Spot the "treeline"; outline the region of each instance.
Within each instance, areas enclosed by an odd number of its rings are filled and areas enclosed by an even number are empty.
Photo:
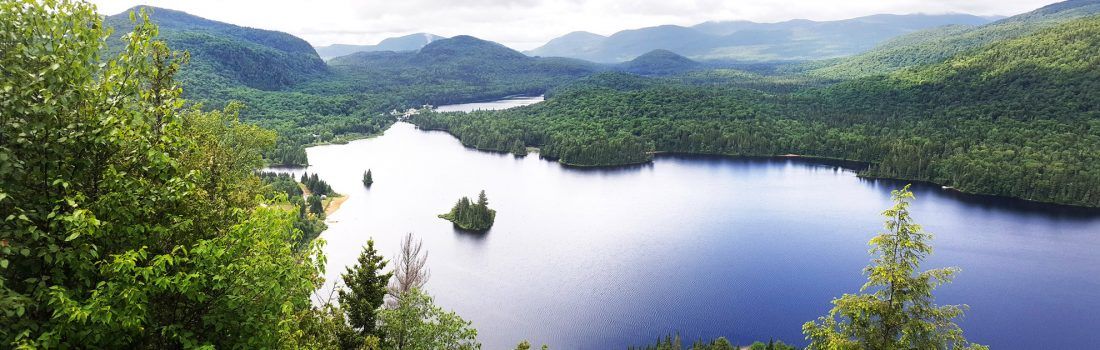
[[[479,194],[477,202],[473,202],[467,197],[463,197],[457,201],[449,213],[440,214],[439,217],[450,221],[460,228],[465,230],[474,231],[485,231],[492,227],[495,217],[496,211],[492,209],[488,208],[488,201],[483,189]]]
[[[307,190],[311,193],[309,194],[319,196],[330,195],[334,193],[330,186],[324,180],[320,179],[317,173],[311,175],[304,171],[299,181],[304,185]]]
[[[664,79],[658,87],[616,74],[605,74],[583,82],[578,88],[562,88],[545,103],[502,111],[487,111],[464,114],[424,113],[409,120],[422,128],[449,131],[470,147],[509,152],[517,142],[543,148],[541,155],[574,165],[615,165],[646,161],[653,151],[741,156],[769,156],[790,154],[864,162],[870,164],[864,175],[935,182],[968,192],[1084,206],[1100,206],[1100,130],[1100,76],[1098,56],[1083,53],[1100,51],[1100,18],[1075,21],[934,65],[886,76],[866,78],[825,87],[778,94],[749,89],[670,84]]]
[[[743,349],[754,350],[795,350],[798,348],[786,344],[781,341],[770,340],[766,343],[758,341],[746,347],[736,346],[724,337],[720,337],[708,342],[701,340],[695,340],[689,346],[685,347],[684,341],[678,333],[674,336],[671,335],[659,340],[654,344],[641,347],[629,347],[628,350],[739,350]]]

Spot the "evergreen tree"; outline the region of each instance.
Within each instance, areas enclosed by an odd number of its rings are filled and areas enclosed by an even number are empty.
[[[893,206],[882,213],[886,217],[885,230],[870,241],[872,262],[865,270],[869,279],[861,288],[861,294],[847,294],[833,301],[834,306],[828,315],[805,324],[802,329],[811,343],[807,349],[816,350],[849,349],[988,349],[983,346],[969,343],[963,336],[962,329],[952,321],[963,314],[966,305],[937,306],[933,302],[933,289],[950,281],[960,269],[947,268],[916,272],[920,264],[932,251],[931,235],[911,220],[909,206],[914,196],[907,185],[903,189],[892,191]]]
[[[382,305],[387,291],[387,286],[393,273],[383,273],[388,262],[375,250],[373,239],[369,239],[358,259],[358,264],[347,268],[342,278],[347,289],[340,289],[338,296],[341,306],[347,315],[348,323],[359,331],[360,335],[367,336],[383,337],[382,333],[377,328],[377,312]]]
[[[464,230],[479,231],[485,231],[492,227],[495,217],[496,211],[488,208],[488,201],[483,189],[479,194],[477,203],[472,203],[468,197],[463,197],[457,201],[450,212],[439,215],[439,217],[452,221],[455,225]]]
[[[364,174],[363,177],[363,182],[364,186],[369,187],[373,184],[372,172],[369,168]]]
[[[321,217],[325,215],[325,209],[322,201],[319,195],[310,195],[308,199],[309,211],[316,216]]]

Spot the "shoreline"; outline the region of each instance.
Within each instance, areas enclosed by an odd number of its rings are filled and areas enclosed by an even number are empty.
[[[340,209],[343,203],[347,201],[350,197],[349,195],[339,194],[338,198],[330,196],[328,202],[325,206],[325,213],[326,217],[331,215]]]
[[[857,177],[868,179],[916,182],[940,186],[944,192],[973,196],[1015,200],[1031,204],[1062,207],[1078,210],[1100,210],[1100,206],[1092,206],[1068,203],[1052,202],[1020,197],[973,192],[957,187],[927,180],[913,179],[907,179],[868,175],[863,173],[871,163],[863,161],[825,157],[811,156],[789,153],[778,155],[733,155],[717,153],[696,153],[661,151],[647,152],[652,155],[654,159],[661,156],[679,156],[702,157],[710,156],[734,159],[740,158],[749,159],[755,158],[760,159],[796,159],[821,164],[838,166],[848,170],[855,171]],[[611,169],[632,167],[647,164],[651,164],[653,160],[642,162],[613,165],[577,165],[565,163],[540,155],[541,159],[554,162],[564,167],[576,169]],[[444,132],[457,139],[461,140],[447,129],[423,129],[410,122],[419,130]],[[481,149],[463,144],[464,147],[483,152],[504,153],[512,152]],[[860,164],[862,168],[853,165]]]

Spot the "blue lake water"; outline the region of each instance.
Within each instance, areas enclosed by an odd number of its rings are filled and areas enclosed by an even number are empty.
[[[856,291],[865,280],[861,272],[869,261],[867,241],[881,229],[880,211],[890,206],[889,192],[905,183],[862,179],[844,168],[794,159],[745,159],[661,156],[648,165],[604,170],[574,170],[532,155],[522,158],[467,149],[447,133],[422,131],[400,122],[380,137],[307,149],[311,167],[338,192],[351,196],[341,209],[329,217],[329,229],[320,236],[327,241],[328,279],[334,282],[371,236],[384,254],[393,257],[405,232],[412,232],[424,241],[432,276],[427,288],[442,306],[473,322],[486,349],[508,349],[524,338],[557,349],[619,349],[648,343],[662,335],[678,332],[687,339],[725,337],[741,344],[773,337],[802,345],[801,324],[827,313],[833,298]],[[1100,212],[957,194],[933,185],[915,185],[914,216],[934,236],[935,253],[923,267],[959,266],[963,269],[956,281],[935,293],[940,304],[967,303],[971,309],[961,322],[969,339],[1001,349],[1100,348]],[[484,235],[455,231],[450,222],[436,218],[462,196],[474,196],[483,188],[497,214],[496,225]],[[371,189],[362,188],[361,174],[370,168],[376,181]]]

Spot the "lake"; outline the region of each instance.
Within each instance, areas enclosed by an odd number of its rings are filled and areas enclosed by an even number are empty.
[[[329,218],[329,229],[320,236],[327,241],[328,281],[336,281],[346,265],[353,264],[367,238],[374,238],[379,251],[392,258],[406,232],[413,232],[428,248],[431,277],[427,289],[440,305],[473,322],[486,349],[509,349],[524,338],[557,349],[618,349],[649,343],[662,335],[678,332],[688,340],[725,336],[739,344],[776,337],[790,343],[805,344],[800,325],[827,313],[833,298],[858,291],[865,279],[860,272],[869,262],[867,241],[883,227],[880,212],[890,206],[889,191],[904,186],[903,182],[861,179],[845,168],[795,159],[659,156],[649,165],[608,169],[573,169],[530,155],[524,158],[469,149],[445,132],[417,130],[412,124],[398,123],[377,138],[308,148],[310,169],[350,199]],[[957,281],[936,292],[938,304],[968,303],[971,309],[960,322],[970,340],[1002,349],[1100,347],[1100,213],[1013,200],[965,195],[917,183],[913,215],[934,237],[935,254],[921,267],[961,266]],[[483,188],[497,214],[495,226],[485,234],[462,233],[437,215],[445,212],[462,196],[475,196]],[[361,185],[361,175],[369,167],[376,183],[368,190]]]

